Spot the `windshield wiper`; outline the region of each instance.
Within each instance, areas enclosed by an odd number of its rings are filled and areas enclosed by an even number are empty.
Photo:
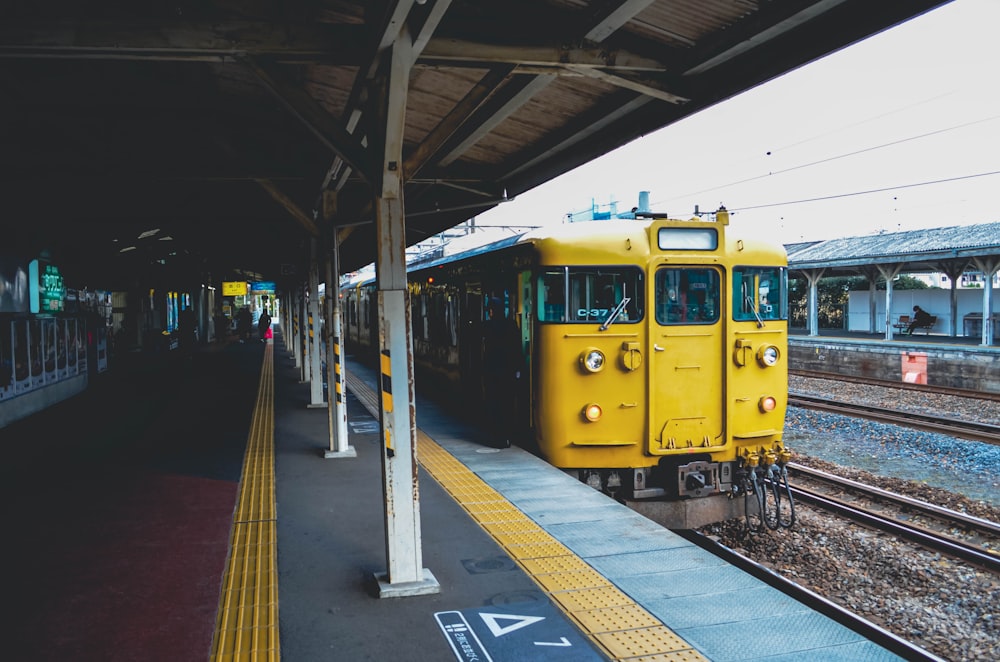
[[[757,322],[758,328],[764,328],[764,322],[752,298],[748,295],[746,298],[746,302],[750,308],[752,310]]]
[[[600,331],[606,331],[608,328],[623,311],[632,299],[625,297],[613,308],[609,314],[608,318],[604,321],[600,327]]]

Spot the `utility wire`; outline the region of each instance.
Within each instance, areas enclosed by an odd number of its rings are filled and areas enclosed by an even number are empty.
[[[977,120],[886,143],[807,163],[725,184],[712,187],[684,195],[675,197],[657,204],[664,204],[679,199],[687,198],[709,192],[770,177],[776,175],[814,166],[900,144],[980,124],[998,119],[1000,115],[995,115],[990,117]]]
[[[732,209],[728,211],[734,212],[805,203],[849,197],[922,186],[932,185],[1000,174],[1000,170],[956,177],[888,187],[848,193],[838,194],[798,200],[764,204]]]

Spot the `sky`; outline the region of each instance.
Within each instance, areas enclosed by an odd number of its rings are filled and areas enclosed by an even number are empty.
[[[723,205],[732,212],[731,225],[757,232],[773,232],[777,241],[788,243],[998,221],[1000,217],[992,196],[1000,191],[1000,54],[993,42],[1000,19],[1000,0],[957,0],[848,47],[637,140],[475,217],[477,226],[561,224],[569,213],[616,201],[620,212],[636,206],[640,191],[650,191],[650,208],[682,218]]]

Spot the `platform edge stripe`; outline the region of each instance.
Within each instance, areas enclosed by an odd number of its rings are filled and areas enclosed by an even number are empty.
[[[238,659],[255,660],[280,660],[277,572],[277,527],[275,507],[274,458],[274,406],[273,345],[267,344],[265,351],[255,408],[252,418],[230,539],[230,546],[220,594],[210,660],[221,662]]]
[[[682,653],[683,657],[674,658],[695,661],[708,661],[697,649],[667,627],[659,620],[556,539],[539,527],[540,534],[497,534],[487,530],[477,513],[467,507],[463,499],[456,497],[456,492],[492,494],[495,500],[508,503],[506,499],[418,427],[415,457],[420,464],[458,503],[475,522],[499,544],[524,571],[550,598],[554,604],[568,616],[595,645],[616,660],[639,659],[656,660],[656,656]],[[594,633],[556,596],[595,589],[613,591],[616,597],[632,610],[639,610],[658,625],[640,629],[652,635],[653,642],[645,642],[649,649],[641,652],[629,652],[627,642],[634,639],[637,631],[633,628],[619,632]],[[550,591],[540,578],[545,576],[547,584],[558,584],[557,573],[536,576],[522,561],[521,548],[544,539],[545,543],[564,549],[567,556],[578,559],[589,571],[578,576],[594,582],[600,579],[599,586],[578,587],[574,589],[560,588]],[[345,370],[348,386],[370,413],[377,418],[377,410],[368,404],[373,398],[367,393],[372,391],[365,382],[350,377]],[[524,521],[537,524],[522,511],[511,504]],[[446,467],[448,472],[438,473],[439,467]],[[663,646],[650,645],[659,641]],[[455,485],[464,481],[469,484]],[[429,461],[423,461],[426,454]],[[683,642],[679,649],[677,642]],[[659,636],[666,633],[670,636]]]
[[[506,534],[493,532],[484,525],[478,514],[469,510],[460,499],[459,504],[475,522],[506,550],[511,557],[525,572],[552,600],[554,604],[576,623],[592,642],[617,660],[683,651],[689,660],[706,660],[697,650],[609,581],[585,561],[568,550],[566,556],[576,560],[582,569],[578,570],[536,574],[523,562],[518,545],[513,543],[523,540],[551,541],[562,546],[556,539],[539,527],[538,532]],[[644,642],[647,649],[641,652],[628,651],[628,642],[635,639],[635,634],[618,633],[618,637],[608,637],[616,632],[594,633],[587,627],[587,623],[566,608],[564,603],[556,599],[556,595],[564,592],[568,593],[596,588],[613,590],[617,592],[631,610],[643,614],[647,621],[656,622],[656,627],[642,628],[652,634],[649,641]],[[418,428],[417,434],[422,449],[433,449],[433,453],[451,454]],[[499,494],[466,467],[465,470],[472,479],[481,483],[486,489],[502,498]],[[523,521],[536,528],[537,523],[514,506]],[[434,479],[439,480],[434,472],[425,466]],[[451,456],[455,462],[464,467],[460,460]],[[615,644],[616,650],[609,647],[608,643]],[[626,630],[630,632],[635,629],[630,627]],[[603,640],[598,634],[606,635]]]

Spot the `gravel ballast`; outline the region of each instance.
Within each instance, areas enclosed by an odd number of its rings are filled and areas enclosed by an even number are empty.
[[[1000,661],[1000,577],[942,555],[798,504],[795,527],[748,536],[743,522],[730,522],[700,529],[736,551],[944,659],[962,661]],[[785,444],[794,452],[792,461],[1000,523],[1000,447],[846,417],[790,408],[786,421]],[[790,391],[908,411],[1000,424],[1000,403],[950,396],[929,396],[919,392],[791,376]]]

